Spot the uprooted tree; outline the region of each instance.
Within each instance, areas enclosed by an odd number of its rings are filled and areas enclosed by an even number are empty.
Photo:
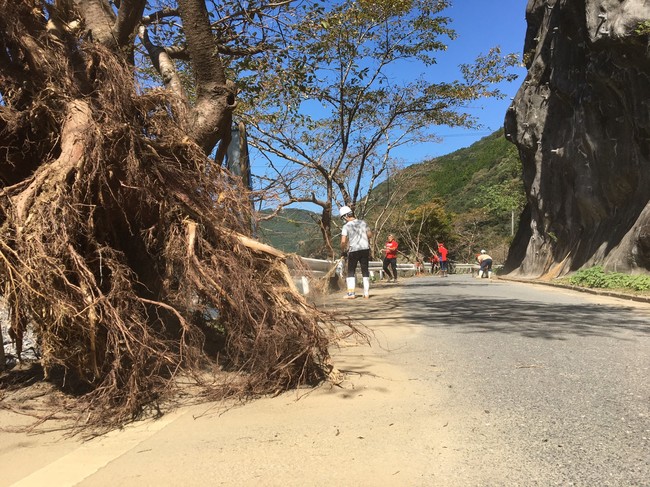
[[[37,0],[0,0],[0,279],[15,335],[32,326],[41,346],[43,373],[57,383],[86,392],[88,418],[96,424],[128,420],[171,388],[175,376],[219,365],[240,372],[239,390],[251,393],[272,392],[323,379],[328,370],[331,317],[307,304],[293,286],[284,261],[284,255],[249,238],[249,198],[239,182],[221,167],[236,102],[235,86],[227,77],[226,63],[230,56],[249,56],[268,48],[265,30],[289,1],[242,9],[239,2],[213,3],[209,12],[204,0],[179,0],[177,9],[159,7],[142,0],[58,0],[53,3]],[[165,84],[159,88],[136,82],[147,78],[157,72]],[[182,35],[182,48],[163,43]],[[138,62],[149,58],[154,69],[148,71]]]

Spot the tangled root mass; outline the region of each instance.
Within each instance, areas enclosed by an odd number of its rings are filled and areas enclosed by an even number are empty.
[[[137,92],[129,66],[103,47],[49,37],[44,22],[21,2],[17,8],[2,0],[0,77],[0,280],[15,330],[31,327],[39,339],[44,373],[61,386],[82,393],[89,424],[117,424],[139,415],[145,406],[165,396],[179,374],[200,373],[216,366],[238,372],[240,394],[274,392],[322,380],[328,371],[328,348],[334,323],[331,317],[309,305],[294,288],[281,255],[247,238],[251,219],[248,195],[228,172],[215,165],[183,131],[182,108],[167,91]]]

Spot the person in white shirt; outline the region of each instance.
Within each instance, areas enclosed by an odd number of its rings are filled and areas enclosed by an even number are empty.
[[[363,298],[369,298],[370,277],[369,270],[371,230],[365,221],[356,218],[351,208],[347,206],[340,207],[339,215],[345,223],[342,229],[341,236],[341,253],[342,257],[347,257],[347,275],[346,279],[347,291],[344,299],[352,299],[356,298],[355,290],[356,286],[356,282],[355,275],[357,264],[360,264],[361,268],[363,283]]]

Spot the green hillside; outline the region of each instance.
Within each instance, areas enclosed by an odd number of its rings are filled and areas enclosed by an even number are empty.
[[[320,246],[321,236],[319,229],[316,223],[317,215],[310,211],[299,209],[286,208],[281,211],[279,215],[271,219],[259,222],[257,230],[258,237],[261,241],[281,250],[285,252],[296,253],[307,256],[311,253],[314,247]],[[269,211],[263,210],[262,215],[271,213]]]
[[[400,181],[406,181],[407,184],[393,184],[393,190],[402,189],[406,192],[405,203],[410,207],[416,207],[435,198],[442,198],[448,211],[459,213],[481,206],[485,203],[482,191],[495,186],[504,185],[520,185],[521,166],[515,146],[505,139],[501,129],[466,148],[461,149],[447,155],[407,167],[395,177]],[[391,183],[383,182],[373,190],[374,204],[381,204]]]
[[[500,130],[467,147],[437,158],[409,166],[392,175],[390,179],[376,186],[370,195],[365,218],[374,223],[388,202],[397,206],[393,219],[385,225],[377,238],[381,241],[386,236],[382,232],[400,232],[401,222],[409,211],[437,200],[451,218],[454,235],[450,240],[452,258],[461,261],[472,261],[473,255],[482,248],[487,248],[499,263],[504,261],[511,238],[513,211],[517,222],[525,199],[521,177],[521,165],[515,146],[507,141]],[[278,218],[261,223],[259,230],[260,239],[282,250],[308,256],[317,255],[322,243],[320,233],[316,224],[317,215],[305,210],[285,209]]]
[[[507,141],[500,131],[481,140],[469,147],[437,159],[437,167],[429,176],[428,182],[433,195],[440,195],[446,200],[448,210],[455,212],[463,212],[482,204],[484,199],[480,194],[482,190],[501,185],[516,184],[520,182],[521,166],[516,147]]]
[[[406,167],[386,181],[378,185],[372,192],[368,209],[368,218],[373,220],[387,204],[398,205],[400,217],[387,225],[393,229],[400,229],[400,220],[411,210],[438,200],[450,217],[453,228],[453,259],[472,262],[474,254],[482,248],[488,248],[497,261],[504,262],[511,239],[513,213],[516,224],[525,200],[521,174],[521,166],[516,147],[505,139],[500,130],[467,147],[443,156]]]

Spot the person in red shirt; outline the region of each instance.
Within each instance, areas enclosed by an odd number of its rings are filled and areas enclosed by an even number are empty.
[[[389,278],[387,282],[397,282],[397,256],[398,242],[394,239],[394,235],[390,234],[387,239],[385,246],[385,248],[381,251],[385,253],[383,261],[383,269],[386,274]],[[389,265],[391,269],[389,271]]]
[[[440,242],[442,243],[438,243],[438,251],[440,264],[441,276],[446,278],[448,275],[448,264],[447,260],[448,250],[444,245],[444,243]]]

